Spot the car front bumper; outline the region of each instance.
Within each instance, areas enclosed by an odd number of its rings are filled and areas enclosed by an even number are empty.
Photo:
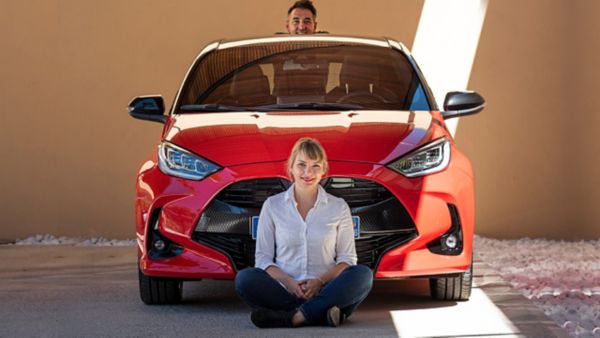
[[[376,278],[403,278],[455,274],[468,270],[471,263],[473,230],[473,186],[470,164],[460,153],[454,152],[454,157],[448,168],[441,172],[424,177],[408,179],[383,166],[362,163],[330,162],[330,176],[340,176],[367,179],[374,181],[388,189],[402,205],[410,216],[416,228],[415,234],[396,247],[386,250],[377,260],[374,271]],[[162,174],[154,162],[148,161],[138,177],[136,207],[136,228],[141,269],[144,274],[157,277],[166,277],[186,279],[234,279],[237,268],[230,254],[198,240],[197,226],[202,213],[219,192],[236,182],[267,177],[283,177],[285,164],[281,162],[244,165],[226,168],[201,181],[185,180]],[[448,205],[454,205],[460,217],[463,237],[462,252],[456,255],[443,255],[434,253],[426,246],[449,230],[452,222]],[[149,257],[148,235],[155,225],[161,235],[183,247],[182,251],[174,257],[155,259]],[[152,224],[154,214],[157,223]]]

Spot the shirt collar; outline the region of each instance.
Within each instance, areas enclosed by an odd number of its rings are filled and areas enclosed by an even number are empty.
[[[319,184],[317,188],[318,188],[318,192],[317,199],[315,205],[322,203],[326,204],[328,202],[328,198],[327,193],[323,187]],[[292,183],[285,193],[284,197],[285,201],[292,201],[295,205],[296,203],[293,193],[294,191],[294,183]]]

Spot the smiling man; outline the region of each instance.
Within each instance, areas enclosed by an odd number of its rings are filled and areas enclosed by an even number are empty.
[[[316,18],[316,9],[311,1],[297,1],[288,9],[288,17],[286,21],[286,28],[289,34],[315,34],[317,25]]]

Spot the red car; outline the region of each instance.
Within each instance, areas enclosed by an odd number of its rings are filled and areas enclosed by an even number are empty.
[[[467,300],[471,291],[474,214],[473,177],[470,161],[457,148],[445,125],[445,119],[475,113],[483,109],[485,100],[475,92],[451,92],[446,95],[443,112],[439,110],[422,74],[407,49],[395,40],[322,35],[297,36],[279,35],[261,38],[216,41],[204,48],[190,68],[170,110],[166,115],[162,96],[136,97],[129,106],[129,114],[136,118],[163,123],[162,141],[142,165],[137,178],[135,216],[139,258],[139,281],[141,297],[146,304],[175,303],[181,301],[183,280],[233,279],[237,271],[254,264],[255,233],[260,208],[267,197],[285,190],[291,183],[284,166],[293,144],[301,137],[310,136],[319,140],[329,155],[330,170],[321,183],[327,192],[345,199],[353,214],[358,262],[370,266],[377,279],[418,277],[429,278],[433,298],[449,300]]]

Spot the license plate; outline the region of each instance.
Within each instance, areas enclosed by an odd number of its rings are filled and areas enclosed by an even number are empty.
[[[250,233],[251,231],[252,239],[256,240],[257,236],[257,233],[259,216],[252,216],[250,224],[251,226]],[[354,237],[356,239],[360,238],[360,217],[358,216],[352,216],[353,227]]]

